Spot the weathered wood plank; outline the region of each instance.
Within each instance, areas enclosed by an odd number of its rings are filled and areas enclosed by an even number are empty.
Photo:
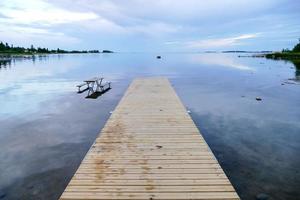
[[[170,180],[78,180],[72,179],[69,184],[69,186],[80,186],[84,185],[89,186],[99,186],[103,185],[110,186],[147,186],[151,185],[158,186],[182,186],[182,185],[186,186],[190,186],[221,185],[231,185],[228,179],[206,180],[182,180],[178,181]],[[71,187],[67,187],[67,189],[69,188]]]
[[[235,192],[201,192],[203,191],[197,192],[175,192],[171,193],[153,192],[142,193],[126,192],[107,193],[103,192],[71,192],[65,191],[62,196],[61,199],[80,199],[84,200],[95,199],[115,199],[130,200],[151,199],[168,200],[173,199],[177,200],[188,199],[210,200],[225,199],[235,200],[239,199],[239,198]]]
[[[224,191],[228,192],[232,191],[233,193],[234,189],[231,185],[223,185],[203,186],[188,186],[182,185],[184,186],[153,186],[151,189],[152,192],[202,192],[200,191],[207,192],[220,192]],[[92,187],[88,186],[73,186],[72,188],[66,189],[66,191],[71,192],[78,192],[82,191],[87,192],[89,191],[94,192],[140,192],[142,193],[145,192],[149,192],[149,189],[148,189],[143,186],[127,186],[121,185],[123,186],[96,186]]]
[[[62,195],[60,199],[126,199],[130,200],[141,199],[240,199],[219,164],[178,97],[166,78],[150,78],[148,79],[136,79],[130,86],[92,146],[75,174]]]

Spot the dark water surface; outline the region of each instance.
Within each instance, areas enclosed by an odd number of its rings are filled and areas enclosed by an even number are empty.
[[[119,54],[53,55],[30,59],[19,59],[0,65],[0,199],[58,199],[92,143],[133,78],[143,76],[164,76],[168,77],[187,108],[191,111],[192,117],[242,199],[256,199],[257,195],[262,193],[269,195],[269,199],[300,199],[300,81],[299,74],[292,63],[268,60],[261,58],[240,57],[236,54],[163,54],[160,60],[153,54]],[[85,99],[86,93],[78,94],[75,86],[83,80],[95,76],[102,76],[112,82],[112,89],[97,99]],[[261,97],[263,101],[256,101],[256,97]]]

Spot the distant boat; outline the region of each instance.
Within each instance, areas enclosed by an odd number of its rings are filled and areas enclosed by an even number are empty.
[[[161,59],[161,56],[158,56],[155,58],[160,59]]]

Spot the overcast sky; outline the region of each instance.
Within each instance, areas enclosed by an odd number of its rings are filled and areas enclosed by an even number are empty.
[[[211,50],[280,50],[285,47],[290,48],[300,39],[300,0],[294,0],[160,0],[25,0],[0,0],[0,40],[6,42],[28,47],[32,45],[52,48],[77,49],[108,49],[127,52],[138,51],[153,52],[157,51],[180,52]]]

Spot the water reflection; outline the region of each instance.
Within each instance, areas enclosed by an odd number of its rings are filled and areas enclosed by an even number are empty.
[[[96,99],[110,90],[111,90],[111,87],[104,89],[100,91],[95,91],[92,93],[90,94],[89,92],[88,95],[84,98],[95,99]]]
[[[2,68],[6,68],[11,66],[11,59],[1,59],[0,57],[0,71]]]
[[[300,60],[292,60],[294,61],[290,61],[294,64],[295,68],[295,81],[296,81],[300,82]]]
[[[288,81],[287,81],[284,83],[291,84],[296,84],[296,83],[300,84],[299,81],[300,83],[300,60],[288,60],[290,61],[286,61],[293,64],[294,65],[295,73],[295,77],[293,78],[289,78]]]
[[[236,57],[229,56],[225,54],[218,54],[208,53],[206,54],[195,54],[191,56],[191,61],[196,63],[210,65],[218,65],[220,66],[234,68],[240,70],[245,70],[254,71],[255,69],[245,64],[240,63]]]
[[[133,78],[143,76],[165,76],[169,78],[184,103],[193,113],[193,118],[230,179],[243,199],[254,199],[257,194],[265,193],[274,199],[295,199],[299,196],[300,140],[300,115],[299,84],[281,84],[290,78],[299,79],[299,73],[290,62],[267,60],[263,58],[239,57],[235,54],[163,54],[160,60],[156,59],[156,54],[119,54],[106,55],[97,54],[73,55],[51,55],[43,57],[12,59],[10,70],[0,70],[0,191],[0,199],[57,199],[72,176],[84,155],[101,129]],[[85,99],[87,92],[77,94],[75,86],[96,74],[112,82],[114,88],[96,100]],[[254,99],[258,96],[263,98],[259,103]]]
[[[299,82],[300,82],[300,69],[297,69],[295,72],[295,80]]]

